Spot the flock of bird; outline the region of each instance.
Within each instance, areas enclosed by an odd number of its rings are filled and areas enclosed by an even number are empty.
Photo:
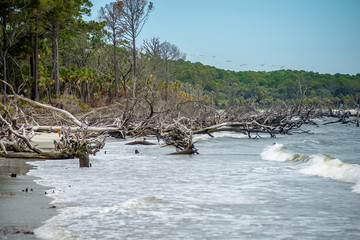
[[[274,64],[270,65],[266,65],[266,63],[261,63],[263,64],[259,64],[259,66],[263,67],[268,66],[270,66],[270,68],[276,68],[276,65]],[[194,57],[206,57],[206,56],[202,54],[198,55],[194,54],[190,54],[189,56]],[[240,64],[239,67],[243,67],[241,68],[248,66],[248,64],[242,63],[244,64]],[[228,59],[227,61],[226,59],[226,63],[230,63],[233,61]],[[280,65],[280,69],[284,69],[285,67],[283,64],[281,67]],[[223,62],[217,62],[217,64],[221,64],[225,62]],[[214,55],[211,56],[212,58],[216,58],[216,56]]]

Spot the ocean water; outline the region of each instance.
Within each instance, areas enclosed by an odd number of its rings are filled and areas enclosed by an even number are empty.
[[[150,146],[129,146],[124,144],[132,140],[108,140],[104,149],[90,159],[92,168],[78,168],[78,160],[67,160],[32,162],[37,168],[28,173],[41,178],[38,183],[53,188],[48,192],[59,214],[45,222],[43,226],[35,230],[36,236],[42,239],[296,239],[360,239],[360,129],[352,125],[333,124],[329,125],[320,125],[327,120],[317,120],[321,127],[304,126],[304,130],[310,130],[312,134],[279,135],[274,140],[263,134],[261,139],[250,139],[240,133],[216,133],[214,138],[204,135],[196,136],[196,146],[201,154],[189,156],[166,155],[175,149],[170,147]],[[141,153],[135,155],[135,148]]]

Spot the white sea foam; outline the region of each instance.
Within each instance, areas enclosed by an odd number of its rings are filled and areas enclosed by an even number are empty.
[[[338,226],[349,226],[355,230],[357,225],[353,221],[359,214],[357,196],[346,189],[342,189],[342,184],[336,184],[328,204],[336,206],[332,209],[324,205],[321,194],[324,184],[315,185],[313,192],[303,191],[309,184],[305,179],[313,179],[293,172],[300,170],[304,171],[316,163],[307,161],[308,157],[297,153],[298,148],[310,152],[314,150],[312,146],[304,148],[297,147],[304,143],[302,138],[293,138],[289,144],[283,137],[279,141],[285,142],[285,146],[281,144],[271,145],[261,153],[261,158],[270,161],[287,162],[283,165],[291,165],[295,161],[294,167],[283,169],[281,163],[261,162],[258,157],[261,150],[270,141],[250,141],[237,138],[247,138],[246,134],[214,133],[216,141],[202,142],[201,149],[218,153],[229,146],[233,154],[222,158],[218,155],[202,154],[183,159],[167,155],[167,149],[156,146],[142,146],[140,154],[135,155],[133,151],[135,147],[124,145],[127,141],[108,141],[105,149],[92,158],[93,168],[78,168],[78,160],[48,161],[35,162],[37,169],[32,170],[31,174],[40,177],[39,182],[52,188],[47,195],[53,197],[58,214],[47,221],[45,225],[35,230],[36,237],[45,239],[185,239],[189,236],[205,239],[210,238],[227,239],[242,238],[232,233],[247,232],[253,235],[252,239],[266,239],[279,233],[286,238],[292,238],[287,232],[298,234],[299,223],[305,237],[318,232],[322,234],[321,230],[334,224]],[[286,200],[302,203],[301,208],[291,204],[285,204],[286,211],[280,201]],[[353,191],[360,193],[360,185],[357,179],[352,179]],[[360,172],[348,170],[358,166],[348,167],[346,175],[353,176]],[[258,235],[258,226],[262,226],[268,235]],[[337,204],[339,199],[347,201],[344,209]],[[333,239],[341,239],[343,231],[339,230],[339,235]],[[347,218],[336,218],[339,212]],[[298,221],[299,210],[304,214]],[[328,210],[329,215],[321,213]],[[314,230],[314,218],[317,223]],[[354,231],[355,238],[359,231]],[[323,209],[316,212],[312,209]],[[295,139],[297,144],[291,145]],[[342,171],[344,167],[337,167]],[[270,221],[276,225],[269,225]]]
[[[211,135],[205,134],[194,135],[194,141],[197,142],[202,141],[206,141],[210,140],[214,138],[224,138],[241,139],[248,138],[248,135],[247,135],[243,133],[233,132],[226,131],[220,132],[222,131],[218,132],[215,132],[210,134],[214,137],[209,136]]]
[[[360,166],[357,164],[353,164],[345,163],[338,159],[331,158],[327,156],[323,155],[312,155],[309,161],[309,165],[301,170],[300,172],[307,175],[314,175],[332,179],[339,181],[351,183],[355,184],[352,188],[354,192],[360,193]]]
[[[202,134],[200,135],[195,135],[193,136],[193,140],[196,142],[202,141],[206,141],[211,139],[213,138],[206,134]]]
[[[352,192],[360,193],[360,165],[356,164],[351,164],[342,162],[341,160],[332,158],[324,155],[312,155],[309,157],[305,155],[299,154],[294,154],[286,153],[284,145],[276,143],[266,148],[261,154],[261,158],[264,160],[281,162],[301,160],[306,160],[308,163],[306,167],[300,170],[300,173],[308,175],[313,175],[333,179],[338,181],[351,183],[355,184],[352,188]]]
[[[272,161],[283,162],[294,160],[295,157],[296,159],[296,155],[294,155],[284,152],[284,145],[282,144],[276,143],[266,148],[265,149],[261,154],[261,158],[264,160]]]
[[[303,143],[309,143],[320,144],[324,143],[322,141],[311,139],[306,139],[308,140],[303,140]]]
[[[248,136],[242,133],[233,132],[223,131],[224,132],[220,132],[212,133],[213,136],[217,138],[248,138]]]
[[[145,208],[153,205],[154,204],[163,202],[161,201],[163,200],[154,196],[146,196],[148,197],[144,197],[134,198],[130,199],[120,204],[112,206],[113,207],[106,207],[102,209],[101,210],[102,213],[112,213],[128,209]]]
[[[352,189],[353,192],[360,193],[360,182],[359,182],[353,186]]]

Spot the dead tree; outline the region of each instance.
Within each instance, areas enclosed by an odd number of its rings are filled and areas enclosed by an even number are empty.
[[[169,154],[171,155],[184,154],[199,154],[198,150],[195,148],[193,140],[193,135],[191,130],[187,129],[184,125],[180,124],[180,120],[175,121],[175,124],[169,125],[167,129],[164,130],[164,135],[158,137],[165,141],[166,146],[172,145],[176,147],[176,152],[172,153]]]
[[[102,136],[94,138],[89,137],[89,132],[85,130],[80,130],[74,133],[68,130],[64,129],[61,132],[61,137],[60,141],[54,141],[55,150],[61,154],[64,155],[79,158],[79,163],[80,167],[89,167],[89,155],[95,155],[98,151],[104,147],[106,137]]]
[[[89,167],[89,154],[95,155],[96,152],[103,148],[105,141],[105,137],[104,135],[93,137],[90,136],[91,132],[87,129],[85,124],[82,123],[67,111],[33,101],[22,96],[16,94],[11,85],[1,80],[12,91],[13,95],[8,95],[6,104],[0,104],[0,123],[1,127],[0,138],[0,156],[10,158],[29,158],[52,159],[79,158],[80,167]],[[77,126],[77,131],[73,132],[69,129],[66,131],[64,127],[61,131],[62,137],[59,142],[55,142],[55,151],[53,152],[44,151],[36,147],[31,141],[32,136],[33,138],[34,129],[28,126],[27,127],[28,122],[20,107],[10,98],[14,98],[25,101],[33,105],[62,113],[72,120]]]
[[[322,125],[325,125],[337,123],[346,124],[356,124],[357,127],[359,127],[359,118],[360,112],[358,111],[357,110],[356,116],[352,117],[352,114],[348,111],[340,112],[340,110],[337,114],[333,114],[331,110],[331,117],[335,117],[339,119],[338,120],[327,122]]]

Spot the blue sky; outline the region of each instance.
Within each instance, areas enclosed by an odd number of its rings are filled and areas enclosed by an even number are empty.
[[[332,73],[355,74],[360,73],[360,0],[221,0],[153,0],[155,8],[151,14],[139,37],[137,47],[141,47],[143,40],[158,36],[161,41],[167,41],[178,46],[187,56],[187,60],[234,71],[250,70],[257,71],[269,71],[281,69],[303,70],[324,73]],[[99,9],[112,0],[92,0],[93,5],[91,18],[96,18]]]

